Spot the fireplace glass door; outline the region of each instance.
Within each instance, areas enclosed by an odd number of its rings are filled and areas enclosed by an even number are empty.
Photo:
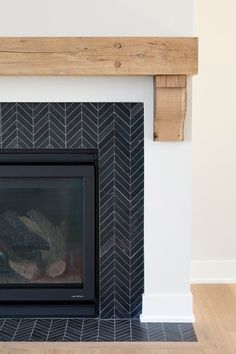
[[[0,284],[76,284],[83,287],[84,277],[83,263],[84,208],[84,181],[82,177],[74,178],[44,178],[0,178]]]
[[[29,303],[34,302],[40,303],[47,302],[55,304],[61,302],[66,304],[70,302],[80,304],[81,301],[92,306],[78,310],[77,314],[93,314],[96,295],[96,266],[95,231],[96,207],[95,188],[96,182],[95,156],[94,152],[87,153],[60,151],[40,151],[30,153],[17,151],[13,153],[9,152],[0,155],[0,303],[9,301]],[[58,307],[57,314],[61,312],[61,308]]]

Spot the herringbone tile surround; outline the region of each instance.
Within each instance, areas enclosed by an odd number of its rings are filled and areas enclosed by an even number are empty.
[[[144,172],[144,137],[143,104],[137,103],[0,103],[0,149],[64,149],[97,148],[99,155],[99,212],[100,284],[99,283],[100,310],[98,319],[68,318],[10,318],[0,319],[0,341],[60,341],[105,342],[122,341],[126,342],[149,341],[197,341],[192,324],[186,323],[140,323],[138,317],[141,311],[144,276],[143,251]]]
[[[100,234],[100,317],[108,319],[138,317],[141,311],[141,298],[143,291],[143,212],[144,202],[143,198],[144,180],[144,141],[143,104],[139,103],[0,103],[0,149],[62,149],[97,148],[99,153],[99,164]]]

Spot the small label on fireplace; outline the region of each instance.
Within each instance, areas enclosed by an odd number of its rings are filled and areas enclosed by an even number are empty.
[[[72,295],[71,298],[83,298],[85,296],[83,295],[75,294],[77,295]]]

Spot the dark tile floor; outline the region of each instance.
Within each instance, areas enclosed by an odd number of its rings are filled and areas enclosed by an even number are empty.
[[[9,318],[5,319],[0,319],[0,341],[41,341],[56,342],[60,341],[97,342],[137,342],[142,341],[146,342],[150,341],[167,342],[193,342],[197,340],[193,327],[191,323],[140,323],[138,319],[117,319],[113,320],[99,319],[92,319],[72,318],[68,319],[52,318],[41,318],[37,319],[25,318]]]

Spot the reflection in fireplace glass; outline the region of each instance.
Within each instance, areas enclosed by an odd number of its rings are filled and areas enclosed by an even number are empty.
[[[26,283],[37,284],[62,284],[69,283],[83,286],[83,203],[83,178],[0,178],[0,284],[22,284]]]

